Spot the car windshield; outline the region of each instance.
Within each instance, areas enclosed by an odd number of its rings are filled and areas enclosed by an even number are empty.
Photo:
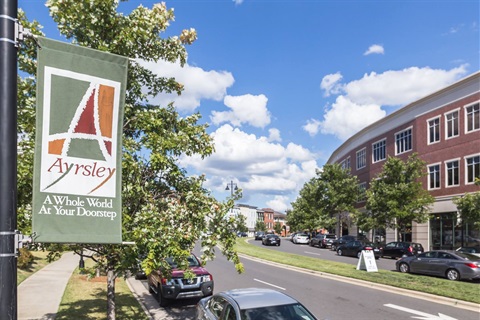
[[[308,235],[304,233],[300,233],[300,234],[295,235],[298,237],[308,237]]]
[[[456,252],[457,255],[463,258],[467,259],[471,261],[480,261],[480,257],[477,256],[473,254],[464,252]]]
[[[198,260],[195,256],[192,255],[188,257],[188,259],[189,267],[193,267],[200,266],[200,264]],[[172,259],[174,258],[168,258],[166,259],[169,264],[172,268],[177,268],[178,264]]]
[[[256,319],[269,320],[295,320],[299,319],[306,320],[314,320],[316,319],[303,305],[299,304],[294,304],[290,305],[272,306],[269,307],[257,308],[241,310],[241,320],[252,320]]]

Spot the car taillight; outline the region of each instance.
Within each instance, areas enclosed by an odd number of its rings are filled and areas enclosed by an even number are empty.
[[[372,247],[365,247],[364,250],[372,250]]]
[[[413,249],[410,245],[408,248],[408,252],[413,253]]]
[[[465,263],[466,266],[472,268],[480,268],[480,266],[476,264],[472,263]]]

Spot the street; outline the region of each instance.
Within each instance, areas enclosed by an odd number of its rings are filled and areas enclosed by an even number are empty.
[[[387,319],[412,319],[417,316],[422,319],[453,320],[479,320],[480,313],[421,299],[414,294],[407,295],[378,290],[375,285],[371,286],[361,286],[356,284],[355,280],[347,282],[338,281],[327,275],[317,275],[311,272],[300,272],[255,261],[248,258],[242,258],[245,268],[245,274],[238,275],[233,265],[220,255],[213,261],[208,262],[206,267],[213,274],[215,282],[215,292],[236,288],[247,287],[259,287],[272,288],[288,294],[301,302],[320,319],[330,320],[357,319],[382,320]],[[176,301],[171,307],[165,309],[166,313],[174,319],[194,319],[196,300]],[[288,250],[309,251],[313,249],[325,254],[334,253],[328,250],[295,245],[285,241],[280,247],[272,247],[272,251],[281,249]],[[357,258],[339,257],[356,263]],[[394,260],[380,259],[389,262],[394,262]]]

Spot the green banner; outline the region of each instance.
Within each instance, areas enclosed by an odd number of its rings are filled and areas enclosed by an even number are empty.
[[[127,75],[128,58],[87,48],[39,37],[37,80],[37,108],[33,190],[33,223],[34,241],[39,242],[74,243],[122,243],[121,163],[123,110]]]

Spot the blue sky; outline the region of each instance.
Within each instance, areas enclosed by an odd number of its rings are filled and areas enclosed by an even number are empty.
[[[216,153],[207,159],[182,158],[181,162],[190,174],[207,174],[206,185],[220,201],[231,194],[224,188],[231,180],[244,191],[240,202],[262,208],[269,207],[282,212],[291,207],[304,183],[315,175],[315,169],[322,167],[336,148],[357,131],[403,106],[438,90],[478,70],[480,61],[479,25],[480,7],[478,0],[377,0],[234,0],[174,0],[165,2],[168,8],[175,8],[175,19],[164,36],[179,35],[183,29],[195,28],[198,40],[188,48],[188,64],[182,69],[175,65],[163,63],[147,65],[160,75],[174,76],[186,86],[181,97],[164,96],[156,98],[156,102],[165,104],[173,100],[183,116],[199,111],[203,116],[202,121],[210,123],[209,132],[214,138]],[[42,0],[18,0],[19,7],[26,11],[28,19],[40,21],[47,37],[62,40]],[[134,1],[119,4],[125,14],[140,4],[150,8],[159,1]]]

